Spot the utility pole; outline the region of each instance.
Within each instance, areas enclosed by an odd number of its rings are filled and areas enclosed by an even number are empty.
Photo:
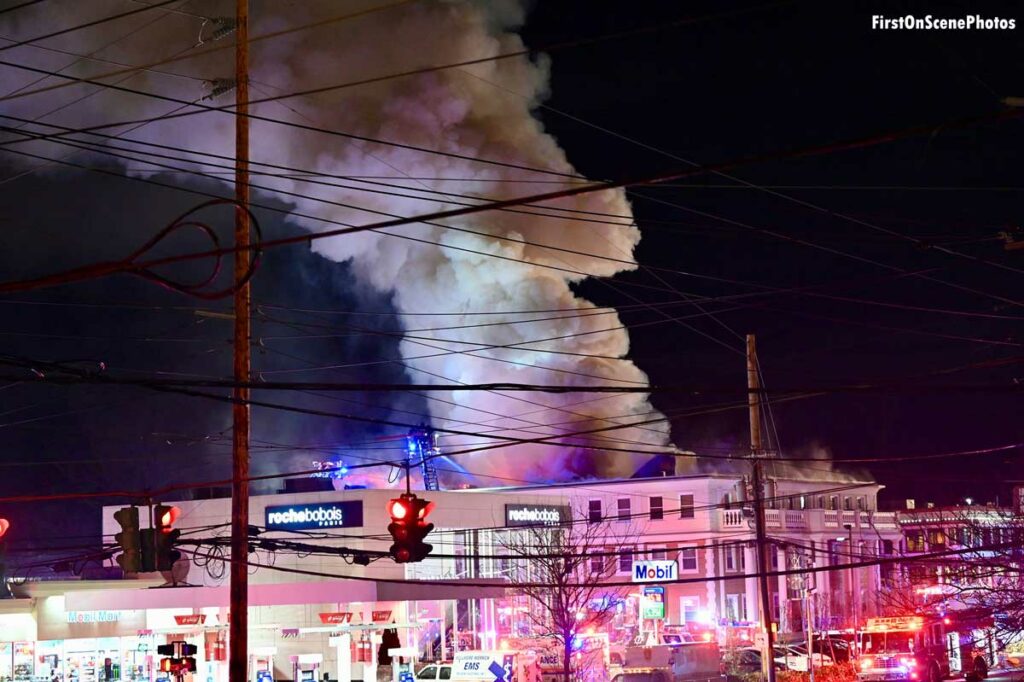
[[[251,298],[250,283],[246,281],[239,286],[234,296],[234,349],[233,376],[236,384],[233,390],[232,503],[230,583],[229,668],[229,682],[246,682],[248,661],[248,586],[249,454],[250,420],[249,389],[243,386],[250,380]],[[248,38],[248,0],[236,0],[236,88],[235,196],[236,200],[234,237],[237,248],[250,245],[249,200]],[[241,283],[245,277],[252,255],[249,250],[241,248],[234,253],[234,282]]]
[[[771,603],[768,580],[768,543],[766,539],[762,465],[763,449],[761,431],[761,403],[762,397],[757,357],[755,336],[748,334],[746,338],[746,356],[751,452],[753,470],[754,512],[757,558],[761,604],[761,621],[765,636],[765,646],[762,650],[762,671],[767,682],[775,682],[776,678],[774,663],[774,639]]]

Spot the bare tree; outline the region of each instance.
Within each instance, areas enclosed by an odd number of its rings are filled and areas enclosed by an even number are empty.
[[[511,567],[508,575],[513,591],[529,597],[534,607],[527,612],[527,617],[538,633],[554,637],[562,649],[562,676],[568,682],[583,671],[573,668],[573,643],[577,636],[591,627],[598,627],[609,621],[617,604],[625,595],[626,589],[603,584],[615,577],[620,556],[632,556],[631,540],[634,544],[639,534],[630,522],[604,519],[594,520],[570,508],[570,514],[560,522],[547,525],[534,525],[510,529],[497,540],[508,556]]]

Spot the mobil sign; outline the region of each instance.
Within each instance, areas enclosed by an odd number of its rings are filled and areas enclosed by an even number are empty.
[[[671,581],[678,579],[678,567],[676,562],[671,560],[652,560],[650,561],[634,561],[632,565],[632,582],[637,583],[645,583]]]

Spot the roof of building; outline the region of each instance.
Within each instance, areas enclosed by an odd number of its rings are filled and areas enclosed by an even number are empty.
[[[633,484],[639,484],[670,480],[687,481],[706,479],[737,481],[741,479],[742,474],[708,473],[635,478],[589,479],[562,482],[540,483],[526,485],[463,489],[456,492],[475,493],[486,493],[551,489],[596,486],[615,486]],[[858,480],[842,474],[820,476],[814,479],[788,476],[771,476],[775,480],[804,482],[813,484],[846,483],[859,485],[885,487],[876,481],[866,480]]]

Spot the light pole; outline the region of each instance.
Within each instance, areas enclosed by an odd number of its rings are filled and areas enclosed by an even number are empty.
[[[844,528],[848,533],[849,554],[851,591],[853,611],[853,624],[855,645],[855,649],[859,652],[857,633],[859,627],[860,605],[860,600],[858,580],[858,576],[856,570],[852,565],[855,563],[853,535],[853,524],[844,524]]]

